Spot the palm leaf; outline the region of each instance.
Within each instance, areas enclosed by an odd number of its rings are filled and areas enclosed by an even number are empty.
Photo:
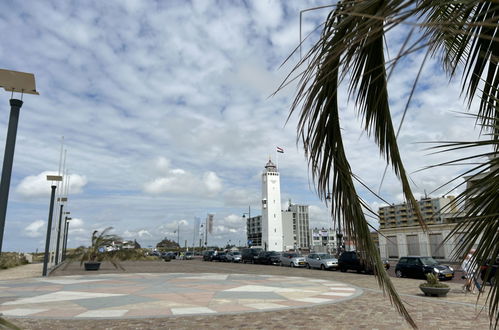
[[[400,58],[429,46],[429,55],[441,54],[442,65],[452,77],[462,69],[463,91],[470,107],[473,98],[480,92],[480,105],[477,122],[483,130],[492,132],[492,141],[496,141],[499,134],[499,121],[498,98],[499,72],[498,3],[493,1],[373,0],[358,1],[346,0],[339,2],[326,19],[321,37],[285,80],[289,81],[299,77],[299,86],[290,112],[290,116],[299,108],[298,136],[302,140],[319,196],[323,199],[332,196],[332,216],[344,222],[344,228],[360,249],[366,252],[365,257],[375,268],[379,285],[388,292],[391,301],[412,326],[416,327],[382,268],[379,255],[370,237],[367,222],[362,210],[363,203],[356,192],[350,167],[343,148],[338,101],[338,89],[344,79],[349,78],[348,93],[354,100],[363,121],[365,131],[375,139],[381,153],[399,177],[406,200],[415,210],[421,226],[425,228],[416,200],[413,196],[398,148],[389,107],[383,42],[385,33],[397,25],[407,23],[424,27],[425,34],[406,48],[410,35],[406,39],[399,55],[388,65],[393,70]],[[457,203],[462,204],[473,197],[474,203],[467,213],[469,220],[461,222],[458,228],[466,232],[464,243],[460,245],[456,253],[462,253],[478,241],[477,260],[497,256],[497,236],[498,192],[499,188],[495,174],[488,174],[482,179],[488,195],[482,195],[483,191],[470,190],[457,197]],[[491,320],[497,312],[499,295],[496,284],[488,296]],[[462,143],[450,147],[458,149],[463,148]],[[496,144],[493,152],[499,151]],[[304,64],[306,69],[299,72]],[[416,21],[408,22],[412,17]]]

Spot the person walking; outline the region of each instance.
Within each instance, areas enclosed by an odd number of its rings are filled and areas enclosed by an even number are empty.
[[[463,277],[467,280],[463,286],[463,292],[467,293],[468,292],[475,293],[475,286],[481,293],[482,287],[478,281],[477,276],[477,270],[478,268],[476,262],[474,259],[473,255],[475,251],[473,248],[465,257],[461,265],[461,268],[465,274]]]

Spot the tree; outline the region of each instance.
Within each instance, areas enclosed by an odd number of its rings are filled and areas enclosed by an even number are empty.
[[[476,151],[474,156],[454,160],[438,165],[459,164],[475,158],[483,162],[465,173],[474,173],[480,187],[468,188],[456,198],[462,207],[472,199],[473,203],[464,210],[466,217],[456,228],[454,232],[466,230],[465,236],[454,252],[456,256],[463,256],[476,244],[475,263],[479,266],[498,257],[499,247],[499,156],[499,88],[499,4],[495,1],[371,0],[339,0],[327,17],[320,38],[300,61],[283,83],[282,87],[297,78],[300,83],[289,116],[299,110],[298,135],[302,142],[319,196],[324,201],[331,195],[331,211],[334,218],[342,220],[347,235],[356,241],[358,249],[366,251],[365,261],[373,266],[379,284],[399,311],[413,327],[418,327],[408,313],[383,268],[379,254],[369,234],[369,226],[363,211],[370,208],[357,194],[356,185],[363,183],[352,171],[344,150],[340,122],[338,96],[342,84],[346,79],[349,97],[354,100],[367,134],[373,137],[382,155],[398,177],[406,200],[416,211],[421,226],[426,229],[411,189],[397,143],[397,134],[391,119],[387,81],[391,73],[404,57],[423,51],[427,54],[420,65],[423,66],[427,58],[439,56],[442,66],[452,79],[456,79],[456,73],[463,72],[461,80],[464,97],[470,109],[474,98],[479,98],[479,107],[474,115],[483,135],[479,141],[462,141],[443,143],[437,146],[437,150],[446,151],[488,146],[489,152]],[[386,32],[402,25],[407,36],[395,60],[385,62]],[[499,281],[496,280],[487,297],[491,326],[498,323]],[[418,82],[419,73],[415,79],[409,102]],[[482,161],[484,156],[492,156],[488,160]]]
[[[166,238],[163,239],[163,240],[158,243],[157,243],[156,247],[159,249],[166,250],[179,249],[180,247],[177,242],[175,242]]]

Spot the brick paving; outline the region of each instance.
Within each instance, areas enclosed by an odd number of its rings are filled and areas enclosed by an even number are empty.
[[[403,329],[409,328],[379,289],[373,276],[353,273],[301,269],[273,266],[216,263],[193,260],[185,261],[173,260],[169,262],[158,261],[128,262],[123,263],[126,272],[115,270],[111,265],[103,264],[102,269],[95,274],[121,273],[125,274],[140,273],[204,273],[265,275],[303,277],[344,283],[361,289],[363,293],[353,299],[332,304],[264,312],[246,312],[221,315],[198,315],[180,316],[176,315],[160,317],[136,318],[69,320],[65,319],[7,318],[22,328],[33,329],[149,329],[157,328],[172,329],[196,329],[200,328],[215,329],[225,328],[276,329],[308,329],[312,328],[331,329]],[[451,289],[447,297],[424,297],[417,287],[421,280],[391,278],[420,329],[485,329],[489,327],[487,311],[482,309],[486,296],[481,296],[479,302],[476,295],[466,295],[462,293],[460,283],[450,283]],[[64,269],[62,266],[50,276],[84,275],[89,273],[81,270],[77,262]]]

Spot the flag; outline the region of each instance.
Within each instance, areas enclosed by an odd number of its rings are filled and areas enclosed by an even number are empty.
[[[277,152],[280,153],[284,153],[284,152],[283,148],[279,147],[275,147],[277,148]]]

